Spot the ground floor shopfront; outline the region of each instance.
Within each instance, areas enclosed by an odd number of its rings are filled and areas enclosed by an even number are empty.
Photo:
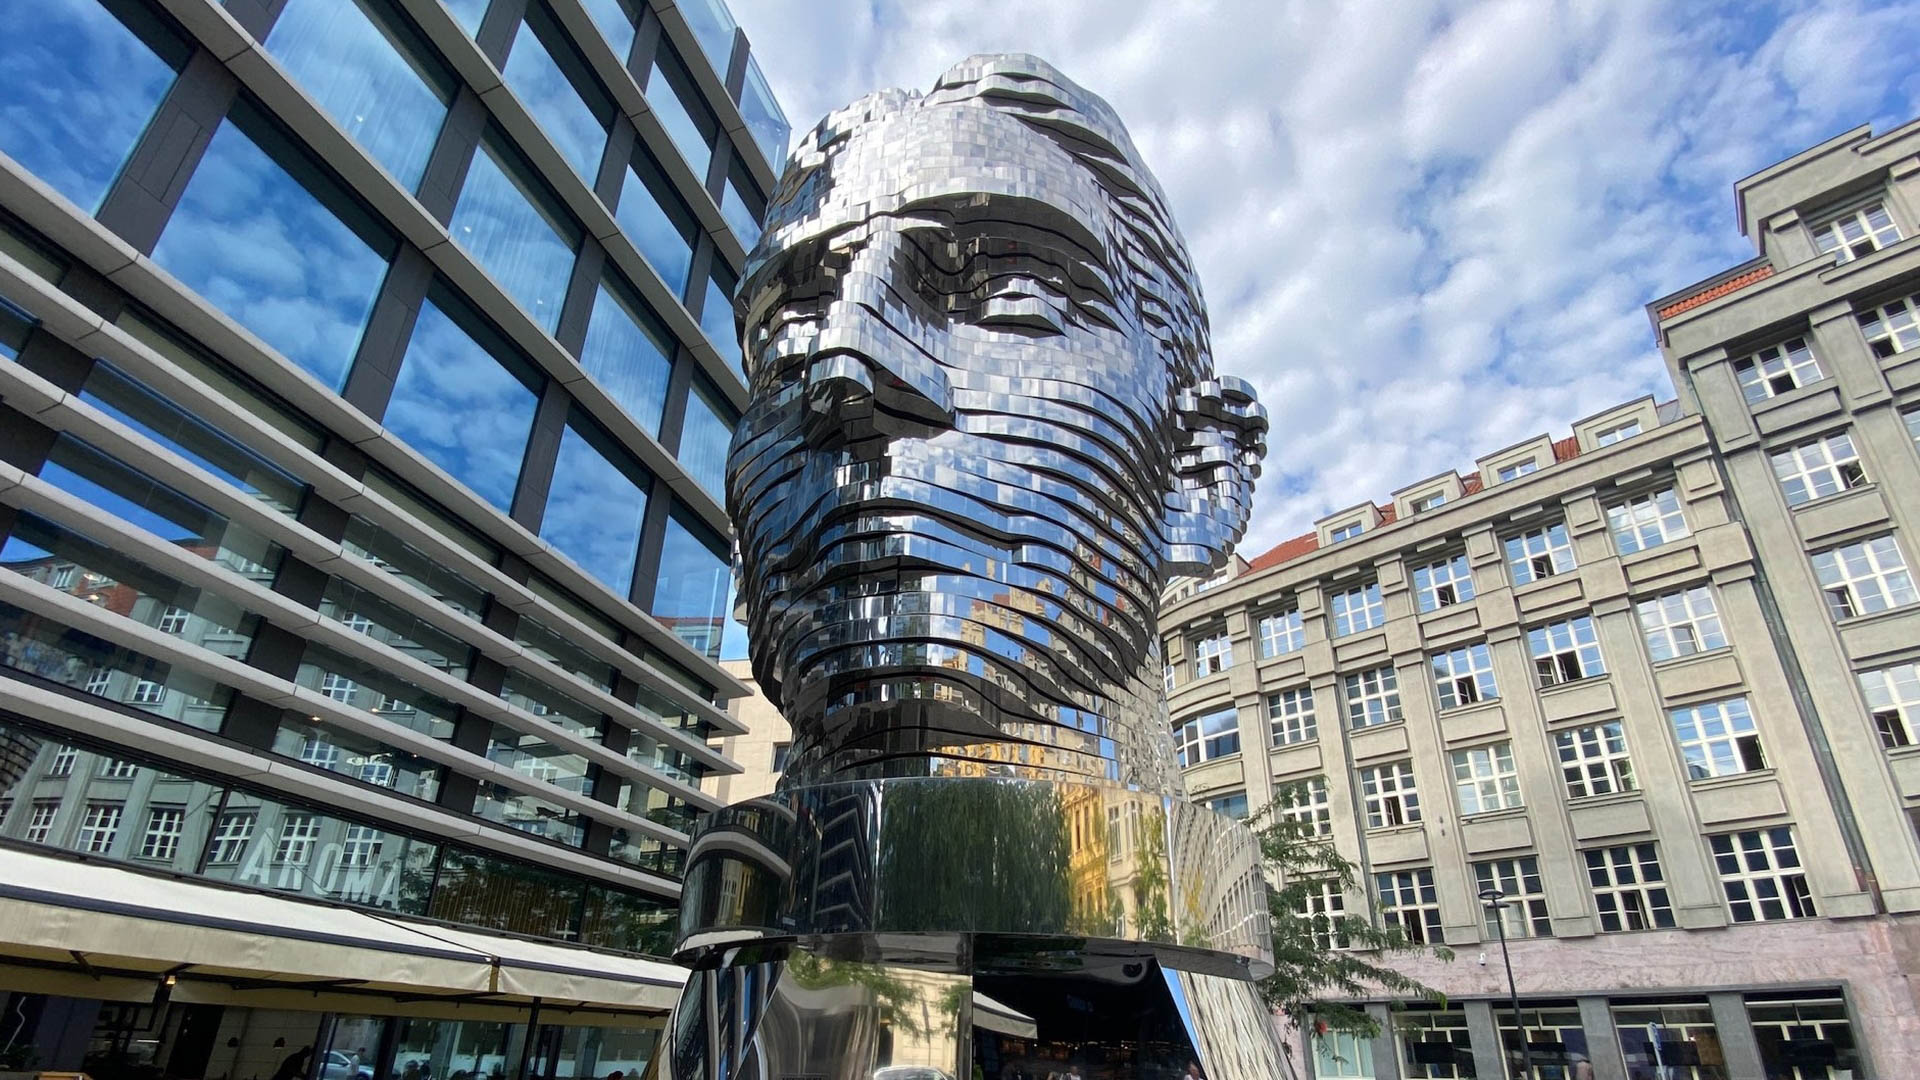
[[[1516,1019],[1498,945],[1461,947],[1452,963],[1422,961],[1401,967],[1447,996],[1444,1004],[1367,1003],[1382,1032],[1376,1039],[1302,1033],[1296,1051],[1318,1080],[1401,1080],[1405,1078],[1496,1078],[1532,1076],[1533,1080],[1889,1080],[1920,1075],[1920,1004],[1914,982],[1920,975],[1920,919],[1882,917],[1845,920],[1809,920],[1704,931],[1669,931],[1511,942],[1511,957],[1521,1005]]]

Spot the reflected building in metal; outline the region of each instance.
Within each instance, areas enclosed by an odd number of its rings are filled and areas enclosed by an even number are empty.
[[[789,1076],[898,1079],[1076,1070],[1088,1077],[1285,1075],[1253,981],[1273,967],[1258,846],[1245,826],[1185,799],[1164,699],[1156,606],[1169,575],[1211,573],[1242,533],[1265,444],[1267,417],[1244,382],[1214,373],[1203,299],[1166,201],[1111,107],[1033,56],[980,56],[951,68],[927,94],[882,91],[828,116],[801,142],[774,195],[736,299],[751,394],[728,461],[728,510],[736,524],[755,679],[793,727],[793,743],[776,793],[713,813],[689,852],[677,958],[698,968],[673,1022],[669,1067],[680,1080]]]

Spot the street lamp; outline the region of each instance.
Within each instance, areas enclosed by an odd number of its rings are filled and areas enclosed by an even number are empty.
[[[1503,899],[1503,894],[1498,888],[1489,888],[1477,894],[1495,923],[1510,993],[1517,1035],[1520,1043],[1524,1078],[1532,1080],[1534,1074],[1529,1046],[1509,953],[1502,914],[1504,908],[1508,906]]]

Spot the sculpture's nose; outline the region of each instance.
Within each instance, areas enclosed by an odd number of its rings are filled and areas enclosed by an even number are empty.
[[[887,285],[915,272],[913,267],[898,264],[915,256],[898,231],[876,230],[852,256],[822,319],[807,362],[805,396],[809,433],[827,445],[873,437],[924,433],[928,428],[949,428],[953,419],[951,387],[937,355],[941,336],[925,318],[909,311]]]

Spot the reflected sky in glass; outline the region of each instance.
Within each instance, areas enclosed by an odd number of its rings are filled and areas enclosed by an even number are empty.
[[[747,73],[739,103],[739,107],[747,129],[771,165],[776,177],[782,172],[791,136],[790,125],[758,64],[757,57],[750,56]]]
[[[231,117],[218,128],[153,253],[152,260],[317,379],[337,391],[341,386],[388,263],[235,125]]]
[[[423,302],[383,423],[385,427],[499,509],[510,509],[539,397],[438,308],[431,299]]]
[[[652,614],[693,647],[711,657],[719,656],[731,578],[729,562],[690,531],[675,514],[668,518],[660,562]]]
[[[188,527],[122,495],[117,491],[54,461],[47,461],[39,471],[40,478],[59,490],[75,496],[88,505],[94,507],[167,541],[180,543],[203,539],[201,530]],[[163,505],[177,505],[188,508],[201,520],[223,521],[218,515],[168,489],[156,484],[153,489],[154,498]],[[136,480],[150,480],[143,474],[127,469],[127,475]],[[208,532],[217,535],[217,529]]]
[[[176,75],[173,69],[107,10],[91,0],[0,0],[0,137],[0,149],[88,213],[95,211]]]
[[[528,22],[523,22],[512,46],[503,74],[506,82],[587,185],[591,188],[608,138],[604,125],[566,76]]]
[[[680,0],[677,6],[713,67],[723,78],[729,66],[736,23],[731,13],[722,0]]]
[[[635,23],[622,0],[582,0],[582,4],[607,40],[613,52],[624,64],[630,56],[636,33]]]
[[[708,282],[700,320],[701,328],[733,370],[744,378],[743,356],[734,314],[732,294],[736,284],[732,274],[716,262]]]
[[[733,426],[710,397],[712,392],[697,378],[689,390],[678,454],[679,462],[692,478],[717,499],[724,503],[726,459]]]
[[[450,223],[449,232],[542,327],[552,332],[558,319],[575,254],[572,244],[542,212],[528,191],[507,170],[488,141],[483,141],[473,160]]]
[[[704,182],[712,152],[705,130],[696,120],[692,109],[702,106],[690,106],[671,83],[660,59],[656,58],[645,89],[646,101],[658,116],[661,123],[692,169],[696,179]]]
[[[741,194],[733,177],[729,178],[724,186],[720,206],[723,218],[745,248],[751,251],[761,234],[762,229],[753,212]]]
[[[333,119],[410,191],[417,187],[446,114],[445,98],[362,7],[361,0],[290,0],[275,22],[264,46]]]
[[[643,256],[677,298],[683,295],[689,274],[692,250],[692,215],[669,188],[651,161],[641,154],[631,163],[625,176],[615,216],[618,223]]]
[[[488,0],[442,0],[443,4],[459,25],[471,36],[476,34],[488,6]]]
[[[576,428],[576,421],[568,424],[562,437],[539,535],[581,566],[587,572],[624,599],[631,584],[647,497],[645,489],[605,456]]]
[[[672,338],[648,311],[632,309],[620,294],[603,283],[595,299],[580,357],[582,367],[643,429],[657,437],[671,368]]]

